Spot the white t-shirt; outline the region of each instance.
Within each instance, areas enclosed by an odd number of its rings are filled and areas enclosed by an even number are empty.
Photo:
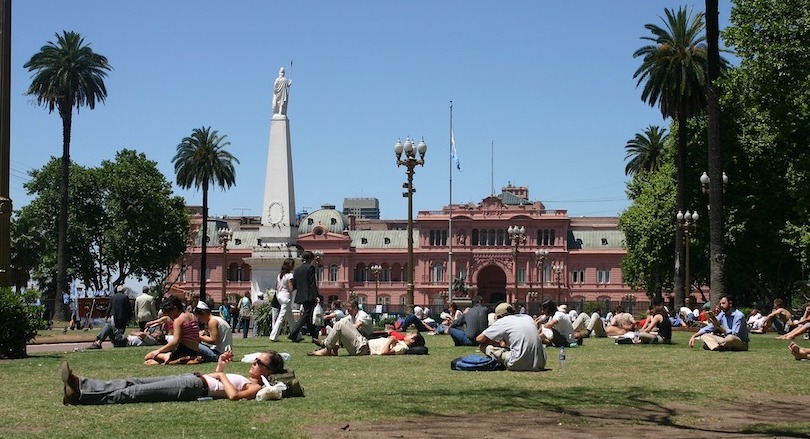
[[[557,310],[552,319],[557,321],[553,328],[559,332],[563,335],[567,341],[572,342],[573,340],[573,333],[574,331],[573,326],[568,314],[564,312]]]
[[[384,346],[388,343],[388,338],[378,338],[376,339],[372,339],[368,341],[370,355],[382,355],[382,351]],[[409,350],[409,346],[403,341],[398,341],[393,347],[393,351],[395,355],[405,354],[404,353]]]

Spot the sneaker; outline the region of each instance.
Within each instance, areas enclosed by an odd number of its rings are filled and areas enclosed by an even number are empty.
[[[92,344],[85,349],[102,349],[102,345],[98,341],[94,341]]]

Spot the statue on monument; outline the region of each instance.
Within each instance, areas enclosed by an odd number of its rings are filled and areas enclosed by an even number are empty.
[[[286,115],[287,111],[288,95],[288,90],[292,83],[293,82],[285,77],[285,69],[280,67],[279,74],[274,83],[273,100],[273,115],[279,114],[280,115]]]

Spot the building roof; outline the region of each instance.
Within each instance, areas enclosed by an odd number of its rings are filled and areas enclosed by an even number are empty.
[[[579,249],[589,250],[606,249],[624,249],[624,242],[625,238],[623,232],[616,230],[569,230],[568,241],[568,248],[572,250]]]
[[[361,248],[384,249],[390,248],[403,249],[407,249],[407,230],[355,230],[347,232],[352,240],[351,246],[359,249]],[[414,228],[413,232],[414,248],[418,248],[419,234],[418,230]]]
[[[349,218],[340,211],[336,210],[334,205],[323,205],[322,208],[311,213],[301,219],[298,232],[299,235],[313,232],[314,228],[320,225],[326,228],[329,232],[336,233],[341,233],[349,227]]]

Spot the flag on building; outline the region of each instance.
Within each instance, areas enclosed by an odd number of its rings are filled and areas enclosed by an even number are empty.
[[[461,171],[460,162],[458,154],[456,148],[453,131],[451,129],[451,158],[455,164],[455,167],[460,171]]]

